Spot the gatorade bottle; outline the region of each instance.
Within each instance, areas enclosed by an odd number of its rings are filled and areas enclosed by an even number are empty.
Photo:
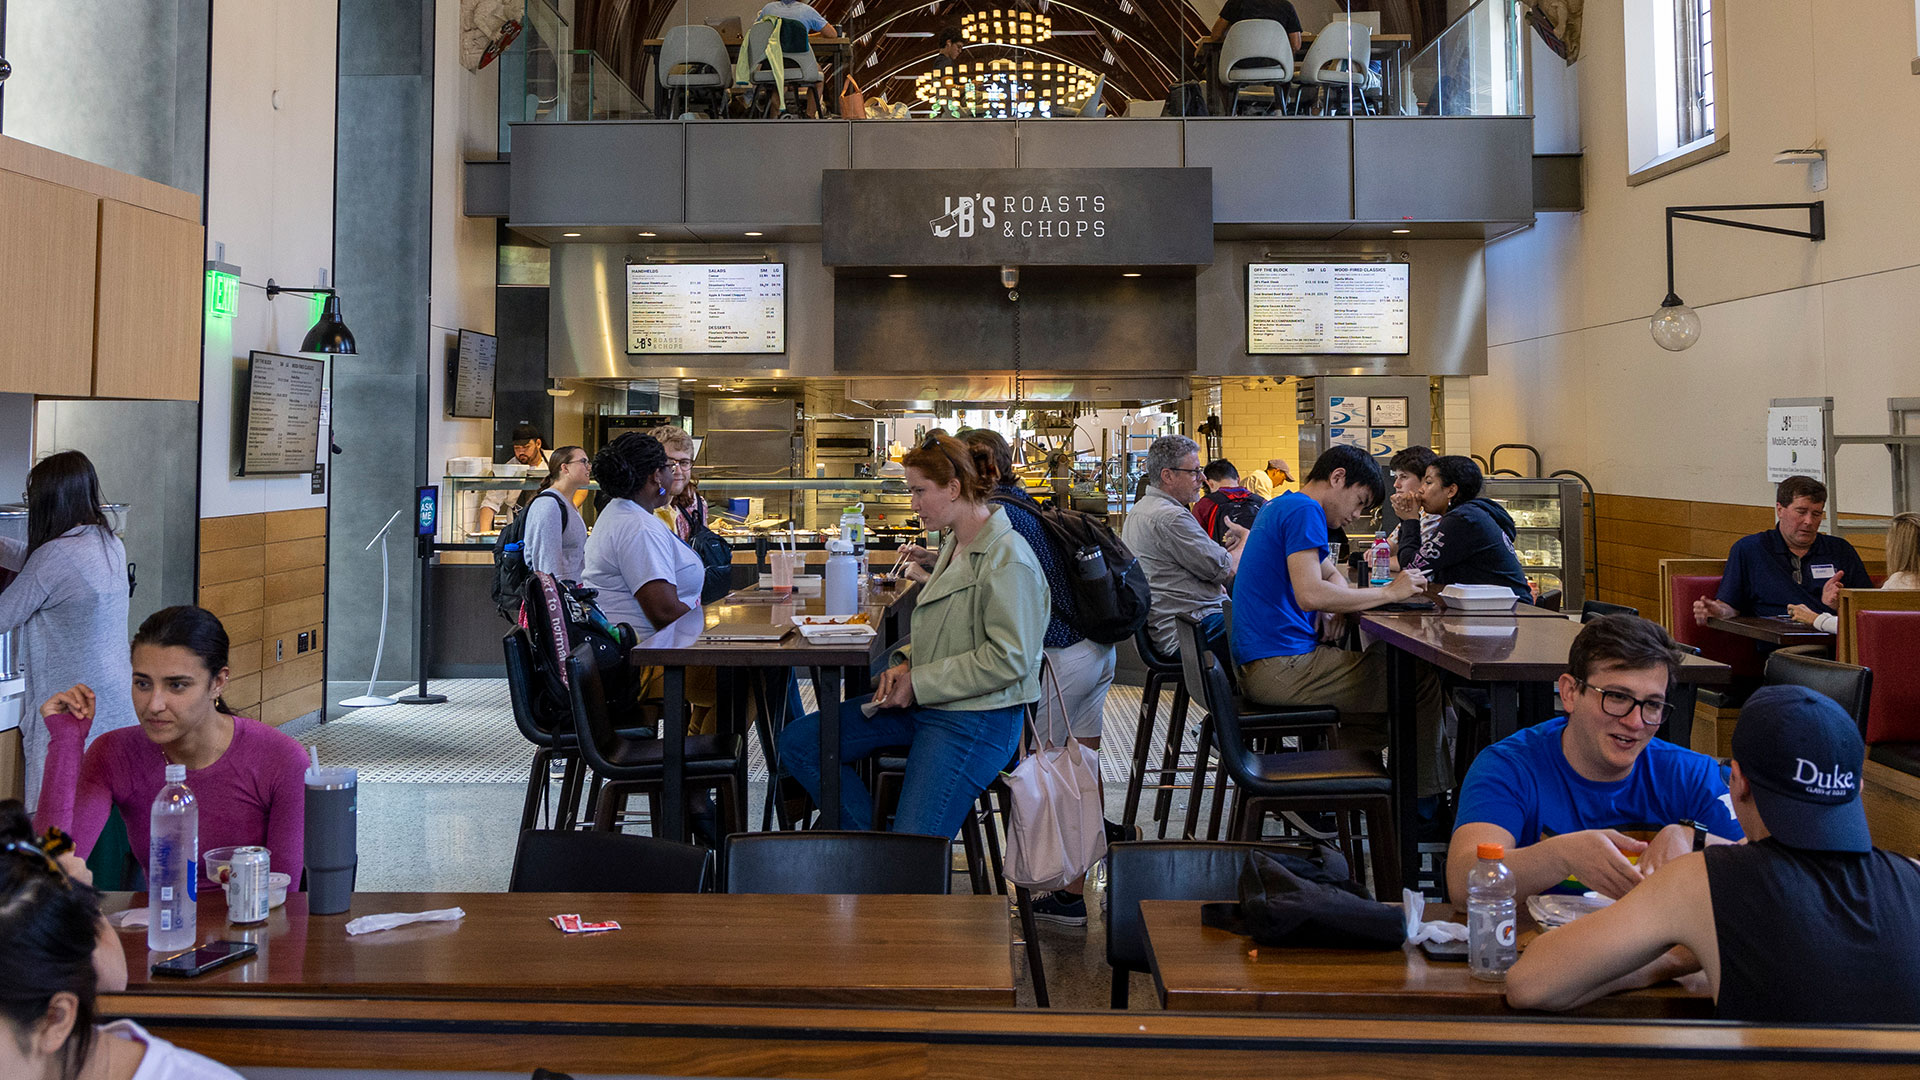
[[[1391,548],[1384,532],[1377,532],[1373,543],[1367,555],[1369,570],[1370,586],[1379,587],[1389,584],[1392,579],[1391,560]]]
[[[197,938],[198,829],[197,807],[193,793],[185,784],[186,766],[168,763],[165,768],[165,785],[157,795],[151,808],[149,873],[148,877],[149,909],[148,949],[153,952],[178,952],[195,946]]]
[[[1502,982],[1517,958],[1515,884],[1513,876],[1504,863],[1504,850],[1501,844],[1483,843],[1477,846],[1478,861],[1468,876],[1468,953],[1470,974],[1477,979]]]

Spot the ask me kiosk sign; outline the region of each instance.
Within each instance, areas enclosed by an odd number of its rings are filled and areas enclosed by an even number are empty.
[[[999,266],[1003,265],[1202,266],[1213,262],[1210,168],[1115,168],[1111,169],[846,170],[828,170],[823,175],[823,262],[842,266]]]

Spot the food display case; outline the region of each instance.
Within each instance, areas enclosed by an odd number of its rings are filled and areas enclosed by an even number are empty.
[[[1585,529],[1581,485],[1573,479],[1487,478],[1483,495],[1501,504],[1513,520],[1516,529],[1515,546],[1523,571],[1541,592],[1556,588],[1563,590],[1562,610],[1577,611],[1584,602],[1586,558],[1584,547]]]

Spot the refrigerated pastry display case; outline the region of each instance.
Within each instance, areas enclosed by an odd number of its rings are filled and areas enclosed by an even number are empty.
[[[1562,610],[1576,613],[1584,602],[1585,577],[1588,554],[1585,550],[1586,525],[1580,484],[1574,480],[1495,477],[1486,479],[1483,494],[1503,506],[1515,524],[1515,549],[1525,575],[1542,593],[1555,588],[1563,590]]]

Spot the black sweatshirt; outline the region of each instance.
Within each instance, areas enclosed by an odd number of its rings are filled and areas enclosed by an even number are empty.
[[[1514,544],[1515,526],[1504,508],[1490,498],[1473,499],[1447,512],[1420,547],[1410,566],[1424,572],[1430,581],[1438,585],[1461,584],[1499,585],[1511,589],[1520,600],[1531,601],[1533,595],[1516,555]]]

